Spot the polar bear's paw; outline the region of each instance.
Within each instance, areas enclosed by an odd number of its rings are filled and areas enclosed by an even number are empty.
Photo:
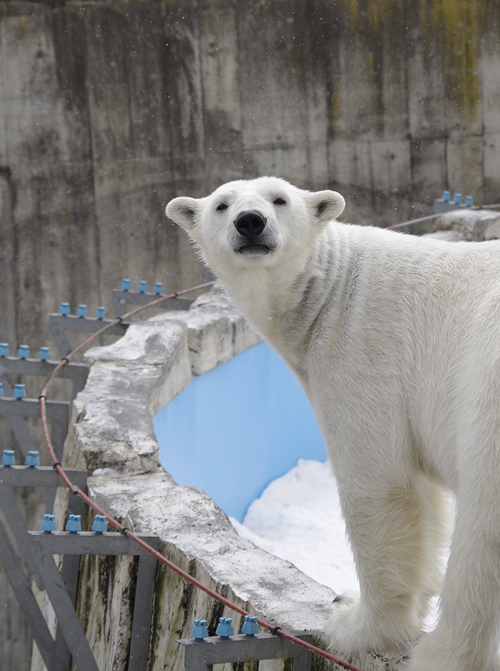
[[[403,617],[401,604],[395,599],[395,609],[382,614],[381,609],[371,612],[366,608],[357,593],[350,592],[337,596],[334,602],[334,609],[325,627],[325,632],[329,641],[329,648],[333,651],[349,655],[371,652],[381,652],[396,649],[400,646],[406,646],[409,640],[413,640],[418,636],[420,628],[420,622],[415,610],[415,616],[409,616],[408,610]]]
[[[430,633],[425,635],[415,648],[411,656],[408,671],[470,671],[476,669],[483,671],[500,671],[500,659],[496,650],[489,656],[487,652],[487,643],[474,651],[474,645],[463,645],[463,639],[454,643],[448,635],[443,641],[438,625],[437,629]]]
[[[358,593],[354,592],[348,592],[337,596],[334,601],[334,609],[332,614],[327,622],[325,629],[329,643],[329,648],[333,651],[339,652],[350,655],[358,653],[364,652],[371,648],[363,610],[360,601],[360,597]]]

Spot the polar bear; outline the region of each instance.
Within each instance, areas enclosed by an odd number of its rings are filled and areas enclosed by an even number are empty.
[[[299,379],[312,404],[325,439],[338,488],[360,585],[360,594],[336,598],[326,630],[333,650],[347,654],[386,650],[417,636],[431,596],[441,591],[441,615],[435,630],[416,643],[410,671],[498,671],[500,596],[500,242],[443,242],[370,227],[342,224],[335,220],[344,210],[345,198],[333,191],[308,192],[272,176],[229,182],[205,198],[177,197],[167,205],[167,216],[184,227],[248,321],[275,348]],[[446,575],[443,582],[438,559],[447,537],[446,489],[457,494],[457,514]]]

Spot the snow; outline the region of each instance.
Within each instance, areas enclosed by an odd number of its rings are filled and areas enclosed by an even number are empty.
[[[239,535],[250,540],[256,545],[276,556],[289,561],[312,578],[339,593],[350,591],[359,591],[359,585],[340,507],[336,482],[332,474],[329,462],[322,463],[310,460],[299,459],[298,464],[286,474],[270,483],[261,496],[250,505],[242,524],[233,518],[229,518]],[[430,613],[423,628],[428,631],[434,627],[438,617],[437,602],[435,598]]]

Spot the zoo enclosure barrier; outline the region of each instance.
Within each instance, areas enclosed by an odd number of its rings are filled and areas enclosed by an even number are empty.
[[[98,308],[93,318],[88,316],[87,305],[79,305],[76,315],[70,315],[69,304],[62,303],[58,313],[49,316],[49,328],[62,358],[58,363],[48,359],[48,348],[41,348],[37,359],[31,359],[27,345],[20,346],[17,357],[11,357],[6,343],[0,343],[0,414],[8,418],[25,459],[25,465],[13,465],[13,454],[4,454],[0,471],[0,504],[16,542],[19,552],[38,588],[45,590],[58,620],[54,640],[4,525],[0,518],[0,558],[11,586],[21,606],[44,663],[50,671],[68,671],[72,658],[80,671],[99,671],[75,610],[80,555],[135,555],[139,557],[137,584],[141,589],[142,599],[135,599],[128,664],[129,671],[145,671],[147,663],[149,636],[143,634],[149,630],[157,560],[223,604],[243,615],[250,616],[248,612],[195,579],[158,552],[158,538],[147,534],[135,534],[94,503],[85,493],[87,472],[79,469],[63,469],[61,464],[64,441],[68,428],[69,402],[49,401],[46,397],[48,385],[58,375],[73,380],[72,400],[84,386],[89,370],[87,365],[70,361],[74,356],[95,339],[104,334],[120,336],[124,334],[132,316],[148,307],[164,307],[168,309],[188,309],[192,302],[185,294],[213,286],[213,281],[167,295],[163,295],[161,283],[156,283],[153,292],[147,292],[146,282],[140,282],[137,291],[132,291],[129,280],[124,280],[120,289],[113,290],[112,303],[118,315],[116,319],[108,319],[103,307]],[[317,654],[351,671],[362,670],[311,644],[311,635],[300,632],[292,634],[256,617],[256,623],[269,630],[270,634],[249,634],[209,637],[204,640],[189,639],[177,641],[186,648],[186,671],[194,671],[209,664],[292,657],[296,671],[307,671],[311,665],[310,654]],[[69,496],[67,532],[55,532],[54,514],[46,512],[40,531],[28,531],[10,488],[18,486],[36,486],[42,494],[46,510],[51,512],[57,487],[66,486],[75,496]],[[42,467],[24,418],[34,416],[41,417],[45,442],[53,467]],[[38,400],[26,398],[24,385],[16,385],[12,392],[5,374],[47,375]],[[81,517],[84,502],[97,512],[92,532],[81,532]],[[91,336],[72,351],[66,331],[91,332]],[[121,534],[105,532],[106,521],[115,527]],[[52,555],[63,557],[60,571]],[[139,305],[126,313],[126,305]],[[3,391],[13,395],[5,399]],[[53,425],[49,431],[48,419]]]

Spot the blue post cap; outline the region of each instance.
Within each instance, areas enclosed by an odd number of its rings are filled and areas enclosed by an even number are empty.
[[[219,618],[219,623],[216,632],[217,636],[218,635],[224,640],[228,639],[230,636],[234,635],[234,630],[232,626],[232,618],[226,617]]]
[[[30,357],[30,349],[28,345],[20,345],[17,353],[17,357],[24,359]]]
[[[58,312],[60,315],[65,316],[70,314],[71,313],[70,308],[70,304],[66,302],[61,302]]]
[[[192,637],[197,641],[203,641],[204,638],[208,637],[208,630],[206,626],[208,620],[202,619],[195,619],[194,624],[190,633],[191,637]]]
[[[81,523],[81,515],[70,514],[66,526],[66,530],[73,534],[75,534],[82,530]]]
[[[0,396],[3,396],[4,395],[3,388],[3,383],[0,383]]]
[[[157,281],[157,282],[154,283],[153,292],[153,293],[158,295],[163,293],[163,287],[162,282]]]
[[[39,452],[34,450],[29,450],[25,460],[24,464],[30,467],[33,468],[40,465],[40,463]]]
[[[15,455],[14,450],[3,450],[3,455],[0,461],[1,464],[6,467],[9,467],[15,464]]]
[[[107,530],[106,516],[102,515],[95,515],[93,524],[91,530],[100,535]]]
[[[23,384],[15,384],[15,386],[13,392],[13,397],[19,400],[20,400],[26,397],[25,385]]]
[[[40,530],[44,531],[45,534],[49,534],[56,530],[55,518],[55,514],[44,514],[42,524],[41,522]]]
[[[443,201],[448,202],[451,200],[451,192],[448,190],[444,190],[443,192],[442,199]]]
[[[467,207],[472,207],[473,205],[473,196],[469,195],[467,195],[465,201],[466,208]]]
[[[138,282],[137,291],[141,293],[143,293],[147,291],[147,282],[143,280],[142,280]]]
[[[40,360],[44,361],[48,360],[50,355],[50,351],[49,347],[43,346],[42,346],[37,356]]]
[[[122,287],[120,287],[122,291],[127,291],[131,290],[131,282],[129,278],[124,278],[122,281],[121,286]]]
[[[257,616],[252,616],[248,615],[244,617],[244,622],[242,628],[242,633],[249,637],[253,637],[254,635],[259,633],[257,621]]]
[[[461,204],[462,200],[462,194],[458,192],[454,194],[453,202],[456,204]]]
[[[0,343],[0,357],[2,357],[9,356],[10,352],[9,344],[7,343]]]
[[[106,318],[106,311],[104,306],[99,306],[96,311],[95,316],[97,319],[101,320]]]
[[[76,313],[77,316],[81,318],[87,317],[88,313],[87,306],[86,304],[79,304]]]

